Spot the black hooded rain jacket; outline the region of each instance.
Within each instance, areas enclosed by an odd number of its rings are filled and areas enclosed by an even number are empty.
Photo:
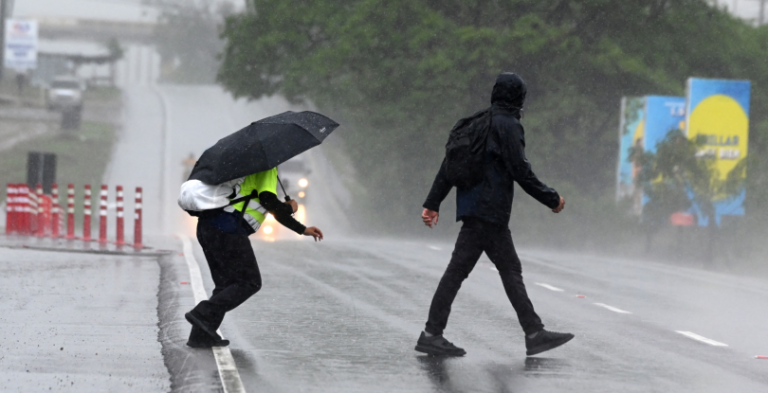
[[[546,206],[553,209],[559,205],[560,198],[557,192],[540,181],[533,172],[524,152],[524,130],[519,120],[526,93],[525,82],[517,75],[510,72],[499,75],[493,88],[491,100],[493,115],[486,146],[485,168],[477,168],[485,172],[484,180],[471,189],[457,189],[457,221],[467,218],[475,218],[491,223],[505,226],[509,224],[514,193],[514,182],[518,183],[524,191]],[[443,162],[423,207],[438,212],[440,205],[450,191],[452,187],[445,174],[445,162]]]

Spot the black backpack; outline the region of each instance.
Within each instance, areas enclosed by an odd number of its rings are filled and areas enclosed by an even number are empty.
[[[459,188],[468,189],[480,183],[484,177],[484,155],[487,137],[489,133],[491,125],[492,112],[490,108],[466,118],[459,120],[450,132],[446,148],[445,162],[446,166],[446,175],[451,184]]]

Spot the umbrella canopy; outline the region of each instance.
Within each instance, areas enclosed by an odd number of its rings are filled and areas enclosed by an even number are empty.
[[[206,184],[215,185],[231,180],[270,169],[307,150],[320,144],[339,124],[325,116],[311,111],[297,112],[288,111],[253,123],[238,131],[222,139],[203,153],[191,172],[189,180],[199,180]]]

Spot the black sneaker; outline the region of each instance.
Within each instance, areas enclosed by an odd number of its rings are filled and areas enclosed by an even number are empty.
[[[573,334],[552,332],[541,329],[534,338],[528,338],[526,335],[525,343],[526,341],[527,355],[529,356],[550,350],[560,346],[566,343],[575,337]]]
[[[229,345],[231,341],[224,339],[217,341],[210,339],[194,340],[190,338],[186,344],[188,346],[192,348],[204,348],[221,347],[225,347]]]
[[[190,335],[188,341],[186,345],[193,348],[203,348],[220,347],[224,347],[229,345],[229,340],[224,339],[216,340],[196,326],[193,326],[191,330]]]
[[[212,340],[217,342],[222,340],[221,336],[217,333],[215,328],[212,327],[207,323],[193,310],[185,314],[185,318],[189,323],[198,328],[207,334]]]
[[[438,335],[427,337],[423,331],[418,340],[415,350],[421,352],[436,356],[463,356],[467,353],[464,349],[457,347],[446,339],[441,335]]]

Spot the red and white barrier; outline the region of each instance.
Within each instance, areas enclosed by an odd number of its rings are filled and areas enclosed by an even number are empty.
[[[67,232],[66,239],[75,239],[75,193],[74,184],[68,184],[67,197]]]
[[[37,233],[38,221],[37,217],[38,213],[38,199],[34,189],[27,186],[27,193],[29,200],[29,235],[33,235]]]
[[[20,234],[27,235],[32,235],[32,216],[33,202],[28,185],[24,184],[19,184],[17,190],[17,200],[20,205],[18,209],[20,213]]]
[[[15,232],[14,226],[16,221],[15,220],[15,184],[8,183],[6,191],[6,217],[5,234],[8,235]]]
[[[92,223],[91,225],[92,207],[91,203],[92,198],[91,191],[91,185],[84,185],[84,194],[83,217],[83,241],[91,241],[91,231]]]
[[[123,187],[119,185],[116,188],[116,245],[125,245],[124,236],[124,224]]]
[[[44,208],[43,193],[42,184],[38,183],[36,189],[37,211],[37,225],[35,233],[36,236],[41,237],[43,236],[46,229],[45,215]]]
[[[75,191],[73,183],[67,186],[66,210],[63,209],[60,203],[57,185],[53,183],[50,196],[43,193],[42,186],[38,184],[35,189],[31,189],[25,184],[17,184],[11,183],[7,185],[6,234],[32,235],[38,237],[46,237],[75,239]],[[128,244],[125,239],[125,224],[124,187],[119,185],[116,188],[116,235],[115,244],[120,245]],[[101,243],[107,243],[108,229],[108,186],[102,184],[99,201],[99,235],[97,240]],[[82,240],[91,242],[92,214],[92,190],[90,185],[85,185],[83,199],[83,217]],[[142,199],[142,187],[136,187],[134,214],[134,220],[133,247],[142,248],[142,222],[143,218]],[[64,235],[65,220],[64,215],[66,211],[66,235]]]
[[[52,197],[52,208],[51,215],[52,213],[51,226],[51,235],[53,238],[57,238],[60,236],[61,214],[58,191],[58,187],[55,182],[52,186],[51,199]]]
[[[135,213],[134,232],[134,247],[139,248],[143,248],[142,241],[142,187],[136,187],[135,202],[134,209]]]
[[[19,231],[19,234],[26,235],[31,234],[31,200],[29,196],[29,190],[27,184],[17,184],[16,198],[17,202],[16,207],[18,215],[18,223],[17,227]]]
[[[99,237],[98,241],[101,243],[107,243],[107,215],[108,189],[107,185],[102,184],[100,194],[99,229]]]

